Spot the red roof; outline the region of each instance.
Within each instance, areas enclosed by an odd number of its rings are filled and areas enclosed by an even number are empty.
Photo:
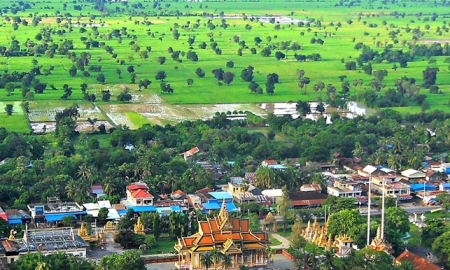
[[[277,161],[273,160],[264,160],[263,162],[267,165],[276,165],[279,163]]]
[[[323,199],[315,199],[311,200],[296,200],[291,202],[291,205],[294,206],[304,206],[317,205],[321,205],[323,201]]]
[[[146,184],[133,184],[128,186],[127,185],[127,190],[131,191],[140,189],[144,190],[148,190],[148,188]]]
[[[145,190],[140,189],[133,191],[131,194],[132,197],[135,198],[153,198],[153,195],[152,195]]]
[[[7,217],[6,213],[2,212],[4,213],[0,213],[0,218],[5,219],[3,220],[8,221],[8,217]]]
[[[407,250],[405,250],[400,256],[396,258],[396,261],[401,263],[401,262],[405,260],[409,261],[414,265],[414,269],[419,270],[438,270],[441,268],[436,265],[425,259]]]
[[[212,191],[214,190],[208,187],[204,187],[206,188],[203,188],[199,190],[196,191],[195,194],[199,193],[204,194]]]

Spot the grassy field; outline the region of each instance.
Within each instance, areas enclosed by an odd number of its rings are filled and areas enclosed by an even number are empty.
[[[89,71],[90,77],[85,77],[80,70],[73,77],[68,74],[73,63],[70,58],[56,53],[53,58],[46,55],[39,56],[1,57],[0,70],[11,72],[28,72],[33,65],[32,61],[37,59],[37,66],[41,66],[41,71],[50,70],[50,74],[36,76],[40,81],[49,84],[45,92],[28,98],[31,102],[42,103],[49,110],[60,105],[64,83],[72,87],[72,94],[66,104],[73,103],[84,104],[80,83],[88,83],[88,92],[96,95],[95,105],[106,105],[101,99],[101,91],[110,90],[112,94],[110,104],[118,104],[117,95],[128,88],[133,96],[132,104],[146,104],[156,96],[163,105],[181,104],[252,103],[295,101],[300,100],[314,101],[325,98],[325,90],[313,92],[313,84],[320,82],[335,85],[339,92],[341,83],[338,76],[346,76],[346,81],[363,80],[365,86],[351,87],[349,96],[354,96],[369,88],[373,76],[367,75],[359,69],[350,71],[345,69],[345,63],[358,57],[361,52],[353,48],[358,41],[382,51],[384,46],[376,48],[376,43],[391,44],[390,32],[398,31],[399,42],[392,45],[394,49],[408,50],[401,42],[411,42],[414,31],[406,32],[406,27],[422,29],[423,34],[417,42],[439,41],[443,43],[450,40],[447,31],[442,35],[437,34],[437,29],[447,25],[449,20],[442,15],[446,8],[433,7],[432,1],[391,4],[382,4],[380,0],[369,4],[364,2],[359,6],[336,6],[337,0],[329,0],[318,2],[281,0],[252,2],[243,1],[211,2],[161,2],[160,8],[152,9],[150,2],[144,2],[142,7],[131,7],[141,1],[129,0],[127,6],[120,3],[105,4],[108,11],[123,10],[104,16],[94,9],[92,3],[84,3],[81,11],[74,10],[74,4],[68,1],[65,10],[61,1],[32,2],[31,8],[16,14],[4,13],[1,28],[0,43],[8,49],[13,40],[18,41],[21,48],[25,48],[27,39],[35,43],[43,43],[36,38],[47,29],[53,29],[50,39],[56,44],[61,44],[65,39],[73,41],[74,49],[70,51],[79,56],[83,51],[90,54],[89,66],[100,66],[106,79],[106,84],[99,84],[96,79],[99,72]],[[392,63],[373,64],[373,70],[387,69],[389,74],[385,79],[386,89],[393,86],[396,79],[404,76],[415,77],[421,84],[423,71],[427,66],[438,67],[437,84],[443,94],[426,94],[430,109],[448,110],[450,97],[450,73],[446,57],[432,57],[435,63],[421,58],[409,63],[407,68],[392,69]],[[254,80],[264,88],[267,74],[278,73],[281,82],[276,84],[274,95],[249,93],[248,84],[240,78],[241,70],[250,65],[254,67]],[[294,19],[320,20],[321,25],[313,24],[309,27],[299,27],[296,23],[279,25],[242,18],[243,14],[247,16],[288,16]],[[123,113],[124,123],[129,123],[134,128],[152,120],[143,113],[131,110]],[[235,77],[231,84],[220,86],[211,71],[218,68],[233,72]],[[174,89],[174,94],[162,94],[155,76],[158,71],[166,71],[166,80]],[[0,90],[0,102],[24,101],[18,84],[12,94]],[[198,54],[199,62],[194,62],[181,55],[180,62],[172,60],[168,48],[185,53],[194,51]],[[131,84],[131,76],[127,69],[130,65],[134,67],[137,83],[146,78],[153,82],[147,89],[139,90],[137,84]],[[296,72],[300,68],[310,80],[310,84],[306,86],[306,95],[300,92]],[[322,57],[321,61],[296,62],[294,58],[295,53],[307,55],[318,52]],[[102,42],[113,48],[115,57],[107,53],[104,46],[86,48],[84,39]],[[28,26],[18,23],[18,30],[13,30],[13,20],[15,16],[28,21]],[[283,44],[297,42],[301,47],[299,51],[286,50]],[[420,107],[394,108],[401,112],[420,112]],[[42,17],[38,26],[33,26],[29,14]],[[266,47],[273,47],[270,57],[264,57],[259,53]],[[56,15],[56,11],[72,14],[71,27],[66,17]],[[198,78],[194,71],[201,67],[207,75],[203,78]],[[107,36],[115,29],[122,31],[121,38]],[[218,56],[211,47],[212,39],[222,51]],[[285,53],[287,58],[279,61],[274,56],[277,51]],[[324,45],[310,43],[311,38],[320,38],[324,40]],[[0,7],[11,7],[14,1],[1,1]],[[150,47],[147,58],[141,58],[140,52]],[[180,36],[175,40],[172,32],[176,26]],[[432,11],[440,15],[434,21],[430,19]],[[157,61],[159,57],[166,57],[165,63],[161,65]],[[195,37],[195,42],[189,47],[188,37]],[[180,14],[189,12],[192,16],[174,15],[177,10]],[[234,61],[234,67],[230,68],[225,65],[229,61]],[[202,16],[203,12],[217,16],[213,18]],[[245,46],[234,41],[235,37],[245,42]],[[394,12],[404,12],[405,16],[393,16]],[[203,41],[207,44],[205,50],[198,47]],[[109,116],[101,115],[106,121],[114,122]],[[187,85],[188,78],[195,80],[192,86]],[[65,30],[65,34],[57,35],[57,30]],[[255,45],[256,36],[263,41]],[[242,56],[238,56],[238,48],[242,48]],[[220,25],[224,22],[228,25],[225,29]],[[145,25],[143,21],[150,21],[151,25]],[[252,48],[256,49],[256,54],[251,53]],[[143,11],[150,13],[143,17]],[[92,28],[89,22],[98,26]],[[422,88],[421,94],[428,91]]]

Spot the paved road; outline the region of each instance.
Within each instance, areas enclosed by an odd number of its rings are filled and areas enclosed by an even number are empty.
[[[285,249],[289,248],[290,244],[290,241],[286,238],[282,236],[277,233],[270,233],[270,237],[271,236],[281,242],[281,244],[280,245],[272,246],[271,245],[272,249]]]
[[[421,214],[426,212],[430,212],[432,210],[438,209],[442,207],[438,206],[410,206],[406,207],[400,206],[402,208],[407,212],[410,214],[414,213]],[[380,215],[381,215],[381,209],[372,209],[371,212],[371,216]],[[363,215],[367,215],[367,213],[360,213]],[[359,209],[363,209],[367,210],[366,208],[361,208]]]

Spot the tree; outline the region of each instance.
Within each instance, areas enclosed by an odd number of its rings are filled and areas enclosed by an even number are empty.
[[[203,78],[205,77],[205,73],[201,68],[197,68],[195,72],[196,74],[199,78]]]
[[[446,231],[446,232],[439,236],[435,239],[432,245],[433,250],[435,251],[440,259],[445,262],[447,266],[450,266],[450,231]]]
[[[13,108],[14,108],[12,104],[6,104],[5,108],[4,109],[8,116],[11,116],[13,112]]]
[[[162,82],[160,85],[161,91],[163,93],[173,93],[174,89],[170,86],[172,85]]]
[[[206,270],[208,270],[213,264],[212,256],[211,252],[206,252],[201,254],[201,263]]]
[[[67,216],[62,218],[61,222],[64,226],[69,227],[73,226],[76,222],[76,221],[75,217],[71,216]]]
[[[100,221],[106,221],[109,211],[108,208],[104,207],[102,208],[100,208],[98,213],[98,217]]]
[[[292,203],[289,197],[288,192],[287,186],[284,186],[282,190],[282,196],[278,202],[278,210],[280,215],[283,216],[283,224],[284,230],[285,232],[287,228],[288,218],[288,210],[291,208],[292,204]]]
[[[247,82],[251,82],[253,79],[254,78],[253,73],[254,68],[252,66],[248,66],[248,67],[242,70],[241,75],[242,80],[246,81]]]
[[[442,193],[444,194],[439,194],[436,196],[436,200],[443,205],[443,207],[447,210],[449,210],[450,208],[450,194],[446,193]]]
[[[223,80],[225,84],[230,85],[233,80],[235,75],[233,74],[235,73],[229,72],[225,72],[223,75]]]
[[[352,229],[355,225],[364,223],[364,220],[357,209],[349,210],[345,209],[338,212],[335,212],[329,216],[329,232],[333,237],[339,234],[348,234],[352,237],[355,237],[352,234],[353,230]]]
[[[226,255],[222,255],[222,265],[225,270],[229,269],[232,265],[232,260],[231,256],[224,254]]]
[[[187,84],[188,86],[192,86],[194,82],[194,80],[190,78],[188,79],[187,80]]]
[[[299,100],[296,105],[296,110],[301,114],[299,115],[306,116],[308,114],[312,113],[311,112],[310,104],[308,102],[304,102],[300,100]]]
[[[226,64],[227,67],[229,68],[233,68],[234,66],[234,62],[232,61],[228,61]]]
[[[421,241],[423,245],[430,247],[432,246],[433,242],[438,237],[444,234],[447,230],[444,222],[440,219],[431,219],[426,221],[426,226],[422,228]]]
[[[161,65],[165,63],[166,59],[165,57],[161,56],[159,57],[158,58],[157,62]]]
[[[114,253],[110,255],[103,257],[100,261],[98,265],[99,269],[106,270],[120,270],[125,269],[142,270],[146,270],[146,263],[144,259],[140,255],[139,251],[126,251],[121,254]]]
[[[96,78],[97,82],[102,83],[102,84],[106,82],[106,78],[104,74],[103,73],[99,73]]]
[[[71,77],[74,77],[77,73],[77,69],[73,64],[72,66],[69,70],[69,73]]]
[[[427,88],[431,88],[429,87],[436,84],[436,82],[437,74],[439,70],[440,69],[436,67],[430,68],[432,67],[428,67],[422,72],[423,78],[423,87]]]
[[[167,75],[165,71],[158,71],[156,75],[155,74],[155,79],[160,81],[163,82],[164,82],[165,78],[166,80]]]
[[[256,170],[255,177],[255,183],[259,188],[264,189],[270,188],[274,185],[275,181],[275,175],[272,169],[269,168],[265,166],[261,166]]]

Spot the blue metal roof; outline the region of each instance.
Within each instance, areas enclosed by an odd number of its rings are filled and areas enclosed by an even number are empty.
[[[121,216],[125,216],[127,214],[128,210],[126,209],[122,210],[117,210],[117,211],[120,217]]]
[[[226,207],[228,212],[238,212],[239,210],[233,202],[226,202]]]
[[[173,212],[181,212],[181,207],[179,205],[175,205],[170,207]]]
[[[442,183],[442,185],[441,183],[442,187],[446,188],[450,188],[450,183]]]
[[[72,213],[63,213],[61,214],[46,214],[45,217],[46,221],[49,222],[61,221],[64,217],[67,217],[71,216],[75,218],[76,220],[76,216]]]
[[[227,192],[209,192],[210,195],[215,199],[222,200],[231,199],[233,198],[231,194]]]
[[[13,225],[22,224],[22,220],[20,219],[8,219],[8,223],[11,225]]]
[[[142,212],[153,212],[157,211],[156,207],[154,206],[129,206],[126,208],[133,209],[135,213],[136,211],[137,213]]]
[[[221,205],[216,202],[209,202],[207,203],[203,203],[203,208],[204,206],[205,210],[217,210],[221,208]]]
[[[209,210],[217,210],[221,208],[222,204],[222,203],[216,201],[218,200],[211,200],[207,203],[203,203],[204,210],[208,211]],[[240,211],[232,201],[227,201],[226,203],[226,207],[228,212],[235,212]]]
[[[420,184],[414,184],[410,185],[410,189],[414,190],[415,191],[423,191],[425,188],[425,191],[431,191],[436,190],[436,187],[432,185],[426,184],[422,184],[418,183]]]

